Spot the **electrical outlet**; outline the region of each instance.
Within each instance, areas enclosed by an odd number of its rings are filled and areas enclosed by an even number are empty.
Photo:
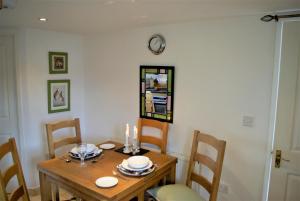
[[[252,116],[243,116],[242,121],[242,125],[246,127],[253,127],[254,125],[254,117]]]
[[[229,186],[228,185],[224,183],[220,183],[219,188],[219,192],[226,194],[230,193],[229,192]]]

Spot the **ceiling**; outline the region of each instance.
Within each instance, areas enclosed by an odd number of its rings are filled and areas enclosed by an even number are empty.
[[[85,34],[91,34],[114,31],[137,27],[197,20],[230,16],[238,16],[263,14],[281,10],[293,10],[300,9],[300,0],[16,0],[11,0],[16,2],[14,9],[4,9],[0,10],[0,26],[11,27],[28,27],[45,29],[57,31]],[[43,22],[39,21],[39,17],[46,17],[49,21]]]

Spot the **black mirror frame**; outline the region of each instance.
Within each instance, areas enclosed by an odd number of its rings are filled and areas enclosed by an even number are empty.
[[[157,66],[145,65],[141,65],[140,68],[140,117],[142,118],[153,119],[165,122],[172,123],[173,123],[174,105],[174,87],[175,67],[173,66]],[[167,103],[163,104],[159,103],[158,105],[163,105],[163,108],[164,112],[162,113],[152,112],[147,111],[146,108],[146,90],[147,92],[146,85],[146,75],[147,73],[155,75],[160,74],[166,74],[167,76],[167,86],[165,89],[164,87],[160,89],[161,90],[166,90],[166,92],[156,92],[159,91],[156,87],[156,89],[148,89],[153,91],[157,93],[166,94],[166,97],[163,97],[165,102]],[[151,102],[152,108],[156,108],[152,97],[152,104]]]

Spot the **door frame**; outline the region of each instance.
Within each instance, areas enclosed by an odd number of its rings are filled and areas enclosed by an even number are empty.
[[[269,131],[269,136],[267,148],[267,152],[266,154],[267,158],[265,166],[265,175],[264,180],[262,200],[264,201],[268,201],[271,175],[271,171],[273,163],[273,154],[276,124],[277,112],[277,108],[279,88],[280,68],[282,48],[282,41],[283,27],[286,22],[300,21],[300,18],[293,18],[291,19],[283,19],[278,21],[276,27],[275,47],[274,62],[273,80],[272,87],[271,104],[270,108]]]

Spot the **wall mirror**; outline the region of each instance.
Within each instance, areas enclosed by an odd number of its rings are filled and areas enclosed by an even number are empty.
[[[174,66],[151,66],[142,65],[140,68],[140,117],[143,118],[155,119],[161,121],[165,121],[173,124],[173,116],[174,94],[174,75],[175,71]]]

